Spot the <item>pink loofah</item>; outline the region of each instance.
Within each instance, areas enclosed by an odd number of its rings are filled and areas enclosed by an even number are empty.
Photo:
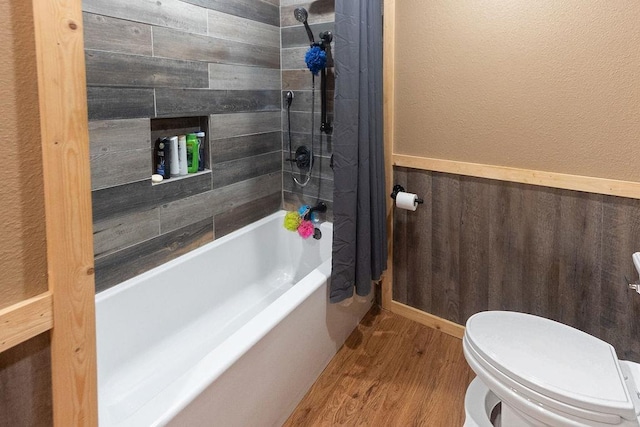
[[[313,235],[314,231],[314,226],[312,222],[307,220],[303,220],[300,224],[297,230],[300,236],[305,239]]]

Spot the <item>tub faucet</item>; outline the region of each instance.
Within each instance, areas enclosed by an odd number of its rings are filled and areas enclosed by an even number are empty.
[[[307,221],[312,221],[313,219],[312,215],[314,212],[323,213],[327,211],[327,205],[323,202],[319,202],[315,207],[309,208],[307,212],[304,215],[303,219]],[[317,227],[314,227],[313,238],[317,240],[320,240],[322,236],[321,230]]]
[[[310,208],[304,216],[304,220],[311,220],[312,214],[313,212],[324,213],[327,211],[327,207],[326,203],[323,202],[319,202],[315,207]]]

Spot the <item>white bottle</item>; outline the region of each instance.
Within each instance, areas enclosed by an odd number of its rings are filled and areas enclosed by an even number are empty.
[[[179,170],[179,175],[183,176],[188,174],[188,164],[187,160],[186,141],[186,135],[179,135],[178,138],[178,148]]]
[[[171,152],[170,167],[170,173],[171,177],[176,177],[180,175],[179,159],[178,144],[178,136],[174,136],[170,138],[170,143],[171,147],[170,148]],[[186,149],[186,144],[185,147]]]

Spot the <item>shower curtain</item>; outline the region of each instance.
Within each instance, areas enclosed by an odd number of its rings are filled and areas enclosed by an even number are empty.
[[[365,296],[370,293],[372,280],[378,280],[386,266],[387,257],[385,176],[384,172],[382,69],[382,0],[335,0],[335,49],[334,60],[336,77],[335,88],[333,149],[334,163],[334,190],[333,197],[334,225],[332,270],[330,290],[330,301],[336,303],[352,296],[355,288],[356,295]]]

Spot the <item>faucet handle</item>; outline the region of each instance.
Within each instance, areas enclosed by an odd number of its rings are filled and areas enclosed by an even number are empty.
[[[321,213],[325,213],[327,210],[328,209],[326,203],[322,201],[320,201],[315,207],[311,209],[311,211],[315,211]],[[640,258],[640,253],[638,253],[638,254]]]

